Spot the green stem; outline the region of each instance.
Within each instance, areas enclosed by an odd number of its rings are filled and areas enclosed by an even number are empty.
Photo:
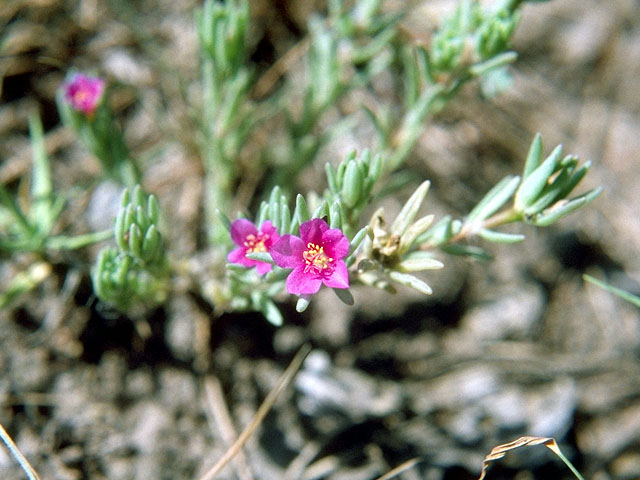
[[[109,239],[113,236],[113,229],[103,230],[105,231],[95,232],[70,237],[68,236],[55,236],[48,238],[45,242],[45,247],[48,248],[58,250],[74,250],[95,243]]]
[[[0,204],[3,204],[7,209],[22,229],[28,236],[34,235],[36,231],[34,227],[30,223],[18,206],[11,197],[7,191],[1,183],[0,185]]]
[[[217,79],[214,62],[203,51],[203,109],[204,133],[203,148],[202,153],[206,171],[205,176],[205,215],[209,240],[214,243],[224,241],[229,237],[225,226],[220,223],[217,211],[227,213],[232,201],[231,186],[235,172],[234,168],[224,154],[222,132],[217,131],[220,122],[219,115],[221,100],[221,85]]]
[[[499,226],[520,221],[523,219],[523,214],[517,211],[513,208],[510,208],[497,213],[483,221],[481,228],[474,228],[472,231],[471,228],[463,228],[458,234],[453,236],[447,243],[449,244],[453,244],[470,237],[476,234],[479,230],[486,229],[492,229]]]
[[[483,222],[483,229],[492,229],[498,226],[510,223],[521,221],[523,218],[523,214],[511,207],[510,209],[499,212],[488,218]]]

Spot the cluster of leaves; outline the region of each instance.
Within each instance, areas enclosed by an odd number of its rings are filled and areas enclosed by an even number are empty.
[[[29,188],[25,196],[15,195],[4,185],[0,184],[0,225],[2,232],[0,236],[0,251],[13,252],[23,251],[42,252],[48,249],[58,250],[80,248],[94,242],[107,238],[107,232],[101,232],[76,236],[59,235],[55,233],[56,222],[63,210],[65,203],[64,198],[55,192],[51,176],[50,162],[45,149],[42,124],[39,116],[34,114],[29,117],[29,123],[33,156],[33,165]],[[17,191],[25,191],[19,187]]]

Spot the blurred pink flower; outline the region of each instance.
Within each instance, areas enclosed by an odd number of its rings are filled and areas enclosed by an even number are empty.
[[[300,237],[288,234],[281,237],[271,248],[270,252],[275,264],[283,268],[292,268],[293,270],[287,278],[286,287],[289,294],[302,295],[311,295],[317,293],[323,284],[331,288],[344,289],[349,288],[349,281],[347,268],[344,260],[349,250],[349,241],[340,229],[330,229],[324,220],[316,218],[301,224],[300,229]]]
[[[258,274],[263,275],[271,270],[272,266],[270,263],[253,260],[246,257],[246,253],[263,252],[268,252],[274,243],[280,238],[276,229],[270,221],[265,221],[262,225],[259,232],[253,223],[246,219],[238,219],[232,222],[230,232],[232,240],[239,247],[228,253],[227,260],[231,263],[237,263],[249,268],[255,266]]]
[[[102,98],[105,87],[105,80],[99,77],[94,77],[75,72],[63,85],[63,89],[65,101],[74,109],[83,113],[89,117],[94,113]]]

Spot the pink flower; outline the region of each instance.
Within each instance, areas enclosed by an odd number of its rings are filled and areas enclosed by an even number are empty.
[[[322,284],[332,288],[345,289],[349,287],[349,279],[346,265],[343,259],[348,253],[350,244],[346,236],[338,229],[330,229],[324,220],[316,218],[301,224],[300,229],[300,237],[288,234],[281,237],[272,247],[270,252],[275,264],[283,268],[293,268],[287,279],[286,286],[288,293],[302,296],[314,294],[318,292]]]
[[[79,73],[74,73],[63,85],[63,89],[65,101],[75,110],[83,112],[85,115],[90,116],[94,113],[102,98],[105,87],[105,80],[101,78],[89,76]]]
[[[270,271],[273,267],[270,263],[253,260],[246,257],[246,253],[263,252],[268,252],[276,241],[280,238],[276,229],[270,221],[265,221],[262,225],[259,232],[253,223],[246,219],[238,219],[232,222],[230,232],[232,240],[239,247],[228,253],[227,260],[231,263],[237,263],[249,268],[255,266],[258,274],[262,275]]]

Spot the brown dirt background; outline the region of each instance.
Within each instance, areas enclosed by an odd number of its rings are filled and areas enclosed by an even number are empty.
[[[285,326],[275,330],[258,315],[228,315],[212,321],[210,309],[195,295],[178,295],[139,323],[104,309],[93,300],[88,273],[95,250],[50,255],[53,271],[42,285],[0,314],[0,420],[44,479],[197,479],[225,452],[229,436],[245,427],[300,345],[309,341],[315,348],[304,367],[234,464],[219,479],[373,479],[409,458],[420,457],[423,461],[399,477],[405,480],[470,479],[478,477],[484,456],[492,446],[525,435],[554,436],[586,479],[640,479],[640,319],[636,308],[582,281],[583,272],[598,276],[638,295],[640,288],[640,3],[633,0],[557,0],[525,6],[515,42],[514,86],[492,101],[481,100],[472,87],[428,125],[407,166],[419,177],[433,180],[425,209],[437,214],[463,215],[502,175],[519,173],[530,140],[541,131],[547,151],[557,144],[594,164],[581,189],[604,185],[604,194],[586,209],[547,229],[517,228],[528,237],[522,245],[487,246],[497,257],[490,263],[444,258],[446,269],[429,276],[435,294],[428,299],[404,290],[397,295],[356,289],[356,308],[343,307],[330,292],[323,292],[304,316],[287,309]],[[69,67],[105,74],[116,88],[113,100],[133,151],[145,161],[144,187],[157,195],[166,212],[169,240],[177,255],[194,255],[197,249],[201,172],[184,102],[197,80],[197,47],[192,16],[196,1],[6,0],[0,4],[0,181],[15,186],[31,168],[26,115],[36,107],[42,112],[56,185],[70,198],[59,229],[84,233],[109,217],[99,199],[112,198],[113,188],[96,182],[100,167],[60,124],[52,98]],[[262,71],[304,37],[308,16],[323,5],[307,1],[251,1],[253,56]],[[511,453],[487,478],[572,478],[562,464],[541,446]],[[405,28],[418,37],[430,26],[431,12],[449,2],[417,2]],[[36,259],[27,254],[1,257],[0,286]],[[0,449],[0,478],[24,478],[7,451]],[[367,138],[354,138],[325,150],[323,160],[344,149],[366,147]],[[391,213],[407,197],[405,191],[384,205]],[[231,424],[219,419],[225,405]],[[211,365],[204,374],[193,365]]]

